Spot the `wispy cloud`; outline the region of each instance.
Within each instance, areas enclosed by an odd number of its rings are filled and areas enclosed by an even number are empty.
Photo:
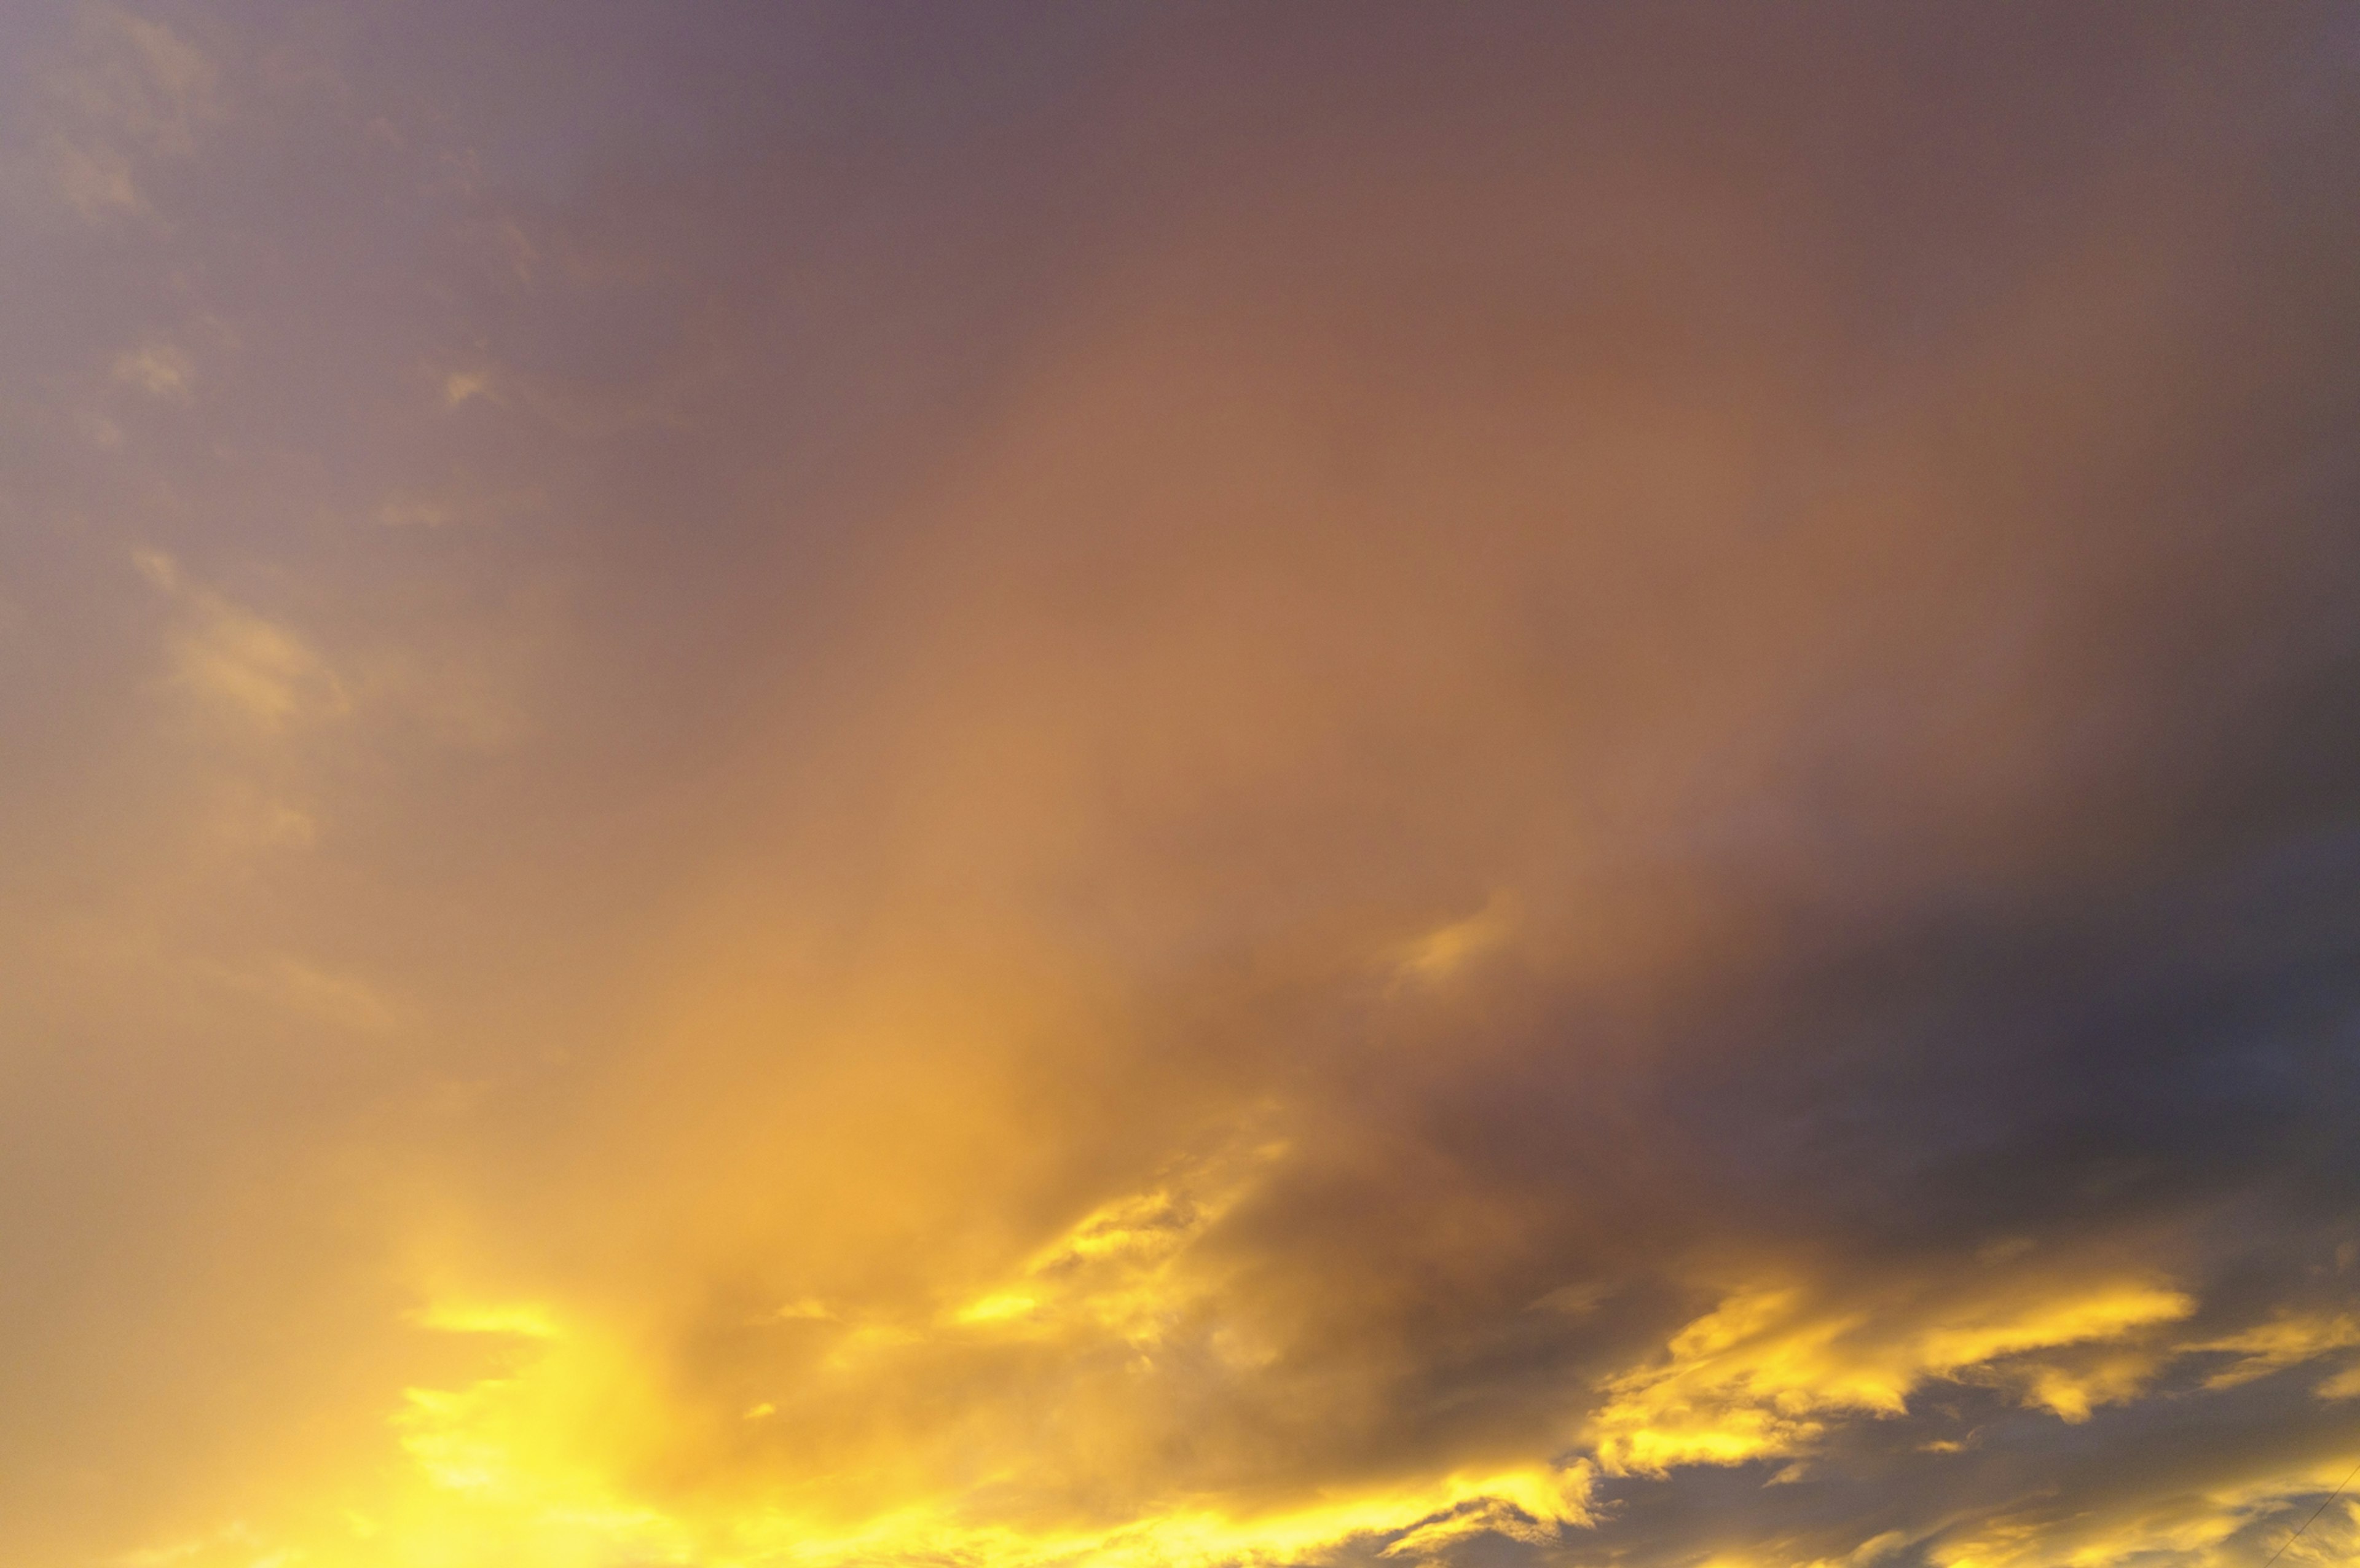
[[[227,715],[264,733],[279,733],[294,726],[344,716],[352,705],[343,682],[306,639],[290,628],[240,607],[211,590],[188,582],[170,557],[148,550],[134,557],[140,572],[172,602],[179,615],[169,641],[170,681],[203,711]]]
[[[38,137],[60,197],[88,219],[144,210],[148,201],[139,183],[140,166],[150,159],[183,160],[196,153],[201,135],[219,113],[220,73],[214,61],[168,24],[117,6],[89,0],[79,8],[72,43],[62,58],[47,66],[38,81],[42,125]]]

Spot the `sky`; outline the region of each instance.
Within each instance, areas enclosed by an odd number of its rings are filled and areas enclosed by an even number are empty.
[[[2227,1568],[2360,1554],[2360,15],[2344,4],[1983,5],[736,4],[733,0],[34,0],[0,8],[0,1562],[38,1568]]]

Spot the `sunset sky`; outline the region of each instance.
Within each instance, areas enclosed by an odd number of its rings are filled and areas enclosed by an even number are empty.
[[[23,0],[0,5],[0,1565],[34,1568],[2245,1568],[2355,1561],[2360,1462],[2360,6],[2337,4],[757,4],[726,0]]]

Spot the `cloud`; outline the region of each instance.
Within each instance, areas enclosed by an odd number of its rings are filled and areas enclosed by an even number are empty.
[[[134,179],[131,158],[114,147],[80,142],[61,133],[52,133],[43,140],[57,193],[84,218],[96,218],[113,211],[135,212],[143,208],[143,199]]]
[[[444,376],[442,388],[442,402],[446,407],[456,408],[471,400],[481,398],[497,403],[502,400],[494,390],[490,373],[483,371],[456,371]]]
[[[2187,1346],[2189,1353],[2223,1353],[2233,1358],[2205,1378],[2208,1388],[2231,1388],[2360,1344],[2360,1323],[2348,1314],[2281,1313],[2269,1321],[2236,1334]]]
[[[0,1123],[1,1340],[0,1559],[427,1564],[1299,1568],[2211,1563],[2259,1560],[2330,1491],[2355,1445],[2360,707],[2350,82],[2323,13],[1814,16],[1348,9],[933,18],[880,9],[604,7],[592,27],[501,4],[363,14],[202,4],[75,13],[35,48],[22,136],[79,221],[13,228],[0,431],[20,469],[0,550],[16,620],[1,686]],[[2349,1551],[2341,1503],[2288,1556]]]
[[[380,1035],[396,1027],[399,1010],[377,987],[356,975],[324,969],[292,955],[277,954],[257,963],[239,965],[207,965],[201,972],[214,984],[302,1018],[360,1035]]]
[[[38,138],[59,195],[85,219],[148,210],[148,200],[138,182],[142,165],[157,159],[185,160],[197,152],[200,135],[220,114],[220,71],[214,60],[168,25],[107,4],[85,4],[77,9],[72,41],[62,57],[46,68],[38,82],[43,125]]]
[[[201,602],[193,627],[174,643],[174,681],[205,703],[238,713],[263,730],[277,730],[292,722],[334,716],[345,711],[350,703],[332,672],[306,643],[287,628],[213,598]]]
[[[1470,960],[1502,942],[1513,933],[1517,914],[1516,901],[1511,894],[1496,892],[1481,909],[1459,920],[1450,922],[1403,945],[1394,963],[1397,977],[1430,985],[1441,983]]]
[[[2344,1562],[2360,1540],[2360,1509],[2332,1506],[2295,1539],[2295,1532],[2342,1476],[2328,1477],[2331,1463],[2304,1475],[2161,1496],[2061,1517],[2055,1508],[2005,1518],[1940,1543],[1928,1556],[1940,1568],[2079,1568],[2084,1564],[2156,1561],[2202,1568],[2227,1568],[2283,1549],[2279,1561],[2299,1564]]]
[[[206,588],[188,583],[171,558],[154,551],[140,551],[134,560],[144,576],[180,607],[179,624],[170,639],[171,682],[203,710],[227,715],[259,732],[273,735],[294,726],[343,716],[351,710],[351,700],[339,678],[306,640],[290,628],[251,613]]]
[[[186,401],[194,374],[194,363],[184,351],[168,343],[155,342],[118,354],[111,369],[114,379],[153,396]]]
[[[2135,1341],[2144,1331],[2187,1317],[2197,1304],[2186,1295],[2138,1279],[2081,1282],[2042,1277],[2019,1282],[2013,1290],[1964,1292],[1965,1301],[1852,1301],[1816,1306],[1798,1287],[1754,1286],[1738,1291],[1673,1336],[1664,1365],[1622,1375],[1609,1383],[1610,1399],[1594,1421],[1591,1439],[1609,1469],[1661,1475],[1676,1465],[1738,1465],[1808,1452],[1833,1420],[1901,1415],[1910,1397],[1934,1379],[1989,1379],[2020,1387],[2024,1399],[2074,1421],[2088,1420],[2092,1399],[2133,1398],[2156,1369],[2153,1355],[2111,1359],[2097,1373],[2042,1364],[2038,1354],[2072,1346]]]

